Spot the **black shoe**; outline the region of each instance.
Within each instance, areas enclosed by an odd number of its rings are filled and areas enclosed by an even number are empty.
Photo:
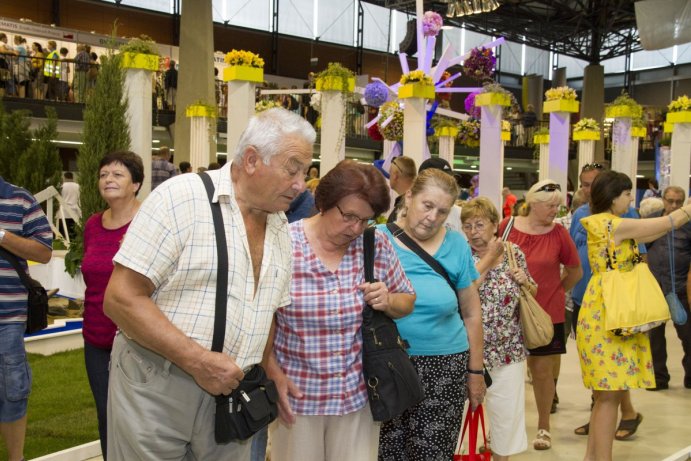
[[[691,380],[687,379],[685,379],[684,382],[684,387],[688,389],[691,389]]]
[[[657,391],[669,389],[669,387],[668,383],[659,383],[654,387],[645,389],[648,391]]]
[[[550,413],[551,414],[555,414],[557,411],[557,403],[553,401],[551,406]]]

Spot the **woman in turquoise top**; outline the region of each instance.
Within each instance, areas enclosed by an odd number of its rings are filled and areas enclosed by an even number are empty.
[[[484,398],[482,317],[479,296],[473,282],[478,276],[468,244],[458,232],[445,228],[444,223],[458,194],[458,186],[451,175],[435,169],[426,169],[419,175],[405,196],[405,205],[395,224],[444,267],[456,290],[452,289],[447,281],[411,250],[384,225],[378,227],[390,238],[402,265],[417,294],[413,314],[396,320],[401,336],[410,343],[409,353],[424,387],[425,399],[398,417],[382,425],[380,436],[379,461],[452,459],[459,433],[465,399],[469,398],[474,409]]]

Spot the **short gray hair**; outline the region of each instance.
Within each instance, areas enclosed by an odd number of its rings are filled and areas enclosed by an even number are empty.
[[[316,133],[314,129],[305,119],[294,113],[282,108],[272,108],[258,114],[251,118],[247,127],[241,136],[235,151],[234,161],[241,161],[248,147],[254,147],[258,152],[264,163],[268,165],[271,157],[279,153],[286,137],[295,136],[307,142],[311,145],[316,141]]]

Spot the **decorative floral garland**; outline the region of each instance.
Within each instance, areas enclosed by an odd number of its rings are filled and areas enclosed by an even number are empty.
[[[403,85],[410,83],[420,83],[424,85],[435,85],[431,77],[425,74],[425,72],[421,70],[415,70],[403,75],[400,80],[400,84]]]
[[[265,99],[261,99],[255,103],[255,112],[257,113],[262,112],[269,109],[282,107],[281,103],[276,100]]]
[[[510,122],[507,120],[502,120],[502,131],[511,131],[512,127]]]
[[[461,121],[459,125],[459,130],[458,139],[460,144],[469,147],[478,147],[480,143],[480,122],[472,118],[467,120]]]
[[[437,13],[432,11],[428,11],[424,13],[422,20],[423,33],[424,37],[437,36],[443,25],[443,20],[441,16]]]
[[[583,118],[578,122],[574,125],[573,132],[590,131],[595,131],[600,132],[600,126],[598,122],[594,119],[590,118]]]
[[[545,97],[547,101],[560,100],[577,100],[577,95],[575,90],[567,86],[559,87],[550,89],[545,92]]]
[[[483,47],[471,49],[470,56],[463,62],[463,74],[469,77],[479,80],[484,80],[491,79],[494,74],[496,63],[496,58],[492,50]]]
[[[387,101],[389,96],[389,91],[386,85],[380,81],[376,81],[370,83],[365,87],[364,96],[367,105],[374,107],[379,107]]]
[[[386,103],[380,107],[380,116],[379,130],[385,140],[395,141],[403,140],[404,122],[404,113],[397,101],[392,101]],[[391,121],[383,128],[382,123],[387,120],[392,116]]]
[[[224,60],[228,65],[233,66],[247,66],[257,68],[264,68],[264,60],[256,54],[252,52],[244,50],[237,50],[233,49],[225,55]]]
[[[690,111],[691,109],[691,99],[687,95],[683,95],[676,99],[671,102],[668,106],[668,110],[671,112]]]

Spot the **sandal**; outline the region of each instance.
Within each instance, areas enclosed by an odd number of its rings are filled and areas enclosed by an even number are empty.
[[[626,420],[622,419],[619,424],[619,425],[615,434],[615,439],[620,441],[627,440],[636,433],[638,427],[643,420],[643,416],[641,413],[637,413],[637,415],[635,419]],[[619,432],[623,432],[623,435],[619,435]]]
[[[537,433],[536,438],[532,441],[534,450],[546,450],[551,448],[551,434],[547,431],[543,429],[539,429]]]
[[[588,423],[576,428],[574,431],[575,434],[585,436],[589,435],[589,423]]]

